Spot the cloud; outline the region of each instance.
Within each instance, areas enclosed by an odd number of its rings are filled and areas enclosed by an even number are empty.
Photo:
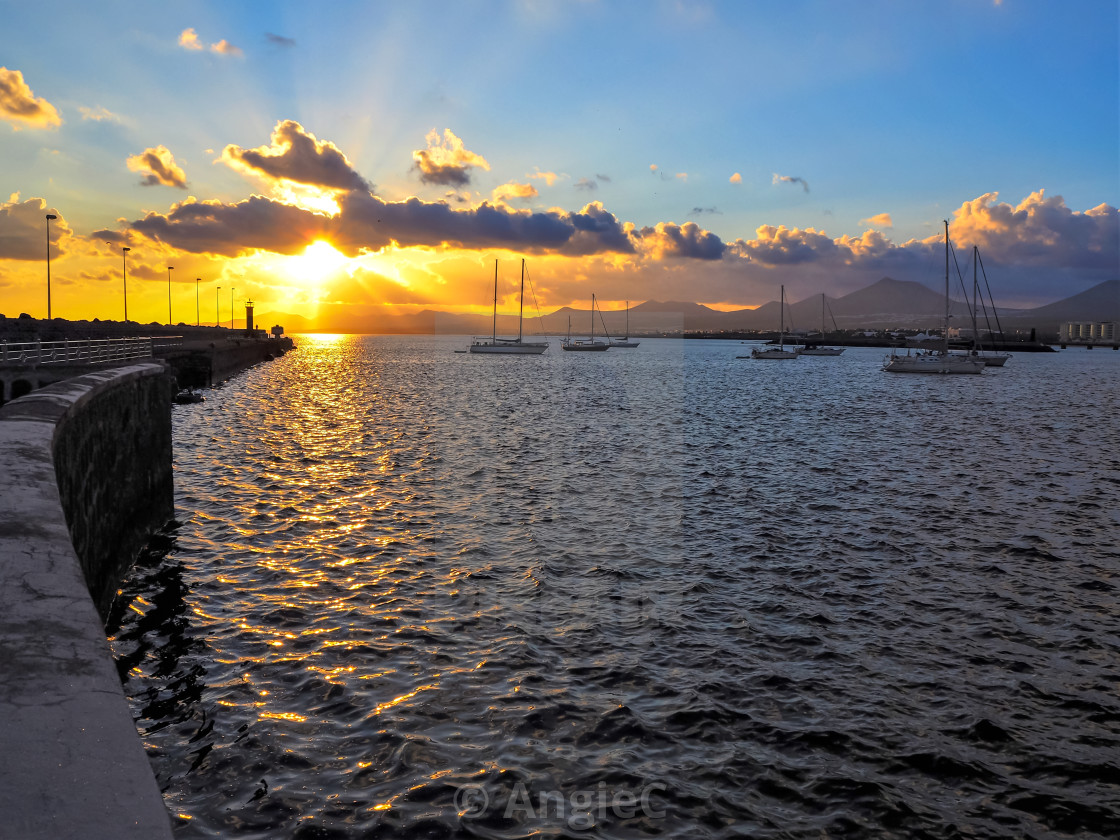
[[[45,129],[58,127],[62,121],[55,107],[45,99],[35,97],[30,87],[26,84],[20,71],[0,67],[0,118],[13,123],[18,127],[27,127]]]
[[[175,163],[172,153],[163,145],[146,149],[143,153],[129,157],[126,162],[129,170],[140,173],[142,177],[141,184],[145,186],[152,186],[161,185],[185,189],[187,185],[185,172]]]
[[[697,206],[698,207],[693,207],[689,214],[697,216],[704,215],[722,215],[721,211],[714,207],[705,208]]]
[[[205,49],[204,45],[200,43],[197,34],[193,28],[186,28],[181,33],[178,42],[181,47],[192,51]]]
[[[247,150],[234,145],[227,145],[218,160],[237,170],[273,181],[284,180],[331,190],[347,191],[351,190],[372,191],[372,186],[354,170],[348,159],[332,142],[320,141],[295,121],[287,120],[277,124],[272,133],[270,145]]]
[[[224,38],[216,43],[211,45],[210,50],[215,53],[226,55],[239,56],[243,55],[242,50],[238,47],[229,43]]]
[[[610,183],[611,179],[608,175],[596,173],[595,177],[598,181],[606,183]]]
[[[528,177],[534,179],[543,179],[546,183],[547,186],[552,187],[557,181],[563,177],[566,177],[553,172],[541,172],[538,168],[538,171]]]
[[[1103,204],[1084,212],[1069,210],[1061,196],[1046,197],[1043,190],[1037,190],[1015,206],[998,201],[998,192],[988,193],[965,203],[955,213],[949,230],[953,241],[959,245],[978,245],[984,259],[1019,265],[1064,265],[1115,273],[1120,261],[1120,217],[1116,208]]]
[[[675,173],[674,177],[678,180],[683,182],[687,182],[689,175],[685,172]]]
[[[421,183],[461,187],[470,183],[470,170],[476,167],[489,171],[490,167],[488,163],[483,157],[465,149],[462,141],[449,129],[445,129],[442,140],[438,132],[434,129],[425,137],[428,148],[412,152],[416,167],[420,172]]]
[[[640,248],[653,258],[659,260],[669,257],[675,257],[705,260],[719,260],[724,256],[725,246],[718,236],[701,228],[694,223],[690,222],[683,225],[672,223],[659,223],[654,227],[643,227],[636,235],[640,242]]]
[[[31,198],[21,203],[18,192],[11,195],[8,201],[0,204],[0,259],[23,260],[43,260],[45,256],[44,242],[47,226],[45,215],[50,212],[60,217],[51,221],[49,230],[51,242],[56,244],[73,234],[63,217],[54,209],[50,209],[42,198]],[[52,256],[58,256],[61,251],[52,249]]]
[[[658,170],[658,166],[655,164],[649,164],[649,169],[651,173],[656,173]]]
[[[266,40],[272,45],[284,48],[291,48],[296,46],[296,42],[294,39],[272,33],[265,33]]]
[[[209,45],[202,42],[193,28],[186,28],[180,34],[177,44],[189,51],[199,51],[208,50],[217,54],[239,56],[243,54],[241,49],[231,44],[224,39]]]
[[[598,187],[598,183],[595,181],[585,177],[580,179],[573,185],[576,189],[588,191],[595,191]]]
[[[82,115],[82,119],[86,120],[99,122],[103,121],[120,122],[120,118],[115,114],[100,106],[96,108],[91,108],[84,106],[79,106],[79,111]]]
[[[746,243],[746,252],[753,261],[765,265],[774,266],[804,263],[833,258],[836,254],[836,244],[825,234],[810,228],[802,230],[796,228],[788,229],[784,226],[763,225],[756,230],[756,239]]]
[[[152,212],[130,225],[131,230],[151,240],[191,253],[204,253],[232,257],[259,250],[288,255],[302,253],[305,248],[317,240],[326,238],[331,227],[330,217],[260,196],[254,196],[241,202],[229,204],[214,200],[199,201],[193,197],[174,205],[166,215]],[[103,230],[91,234],[92,238],[109,239],[121,235],[116,231]]]
[[[537,189],[530,184],[520,184],[512,182],[499,186],[492,191],[492,197],[495,202],[501,202],[513,199],[527,201],[537,197],[539,194]]]
[[[485,203],[469,209],[457,209],[445,202],[425,202],[416,198],[390,203],[367,192],[355,191],[339,195],[339,214],[330,216],[258,195],[234,204],[190,198],[173,206],[167,215],[153,212],[130,224],[130,229],[152,240],[185,251],[227,256],[243,255],[258,250],[294,255],[321,238],[351,256],[392,246],[478,250],[498,248],[573,256],[608,253],[633,253],[634,246],[626,226],[595,202],[576,212],[534,212]],[[122,235],[112,231],[99,231],[91,235],[102,240]]]
[[[800,183],[807,194],[810,190],[806,180],[798,176],[784,176],[774,172],[772,179],[772,183],[776,185],[782,182],[795,183]]]
[[[736,184],[742,183],[742,177],[740,173],[736,172],[731,175],[729,179],[729,183]]]
[[[892,219],[889,213],[881,213],[859,221],[859,225],[866,225],[874,227],[883,227],[890,228],[894,225]]]

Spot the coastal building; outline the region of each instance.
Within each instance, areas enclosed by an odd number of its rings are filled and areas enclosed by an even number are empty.
[[[1059,340],[1063,344],[1115,344],[1120,342],[1120,322],[1113,321],[1095,322],[1068,322],[1061,324]]]

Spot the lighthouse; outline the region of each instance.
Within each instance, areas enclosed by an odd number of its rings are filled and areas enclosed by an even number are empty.
[[[251,299],[246,301],[245,306],[245,314],[246,332],[248,335],[252,335],[254,328],[253,316],[254,310],[254,304]]]

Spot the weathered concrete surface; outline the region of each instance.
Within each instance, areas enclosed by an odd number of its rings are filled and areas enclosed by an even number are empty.
[[[169,819],[118,679],[100,617],[87,585],[66,519],[55,468],[57,451],[82,449],[64,441],[68,425],[80,431],[82,415],[116,391],[130,399],[143,392],[169,391],[166,374],[160,365],[145,364],[86,376],[46,388],[0,408],[0,589],[5,601],[0,621],[0,836],[33,840],[52,838],[131,838],[153,840],[172,837]],[[115,439],[134,433],[144,409],[136,403],[131,421],[101,442],[102,457],[113,457]],[[98,420],[94,436],[110,434]]]

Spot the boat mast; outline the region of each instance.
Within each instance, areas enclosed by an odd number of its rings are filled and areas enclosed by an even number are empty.
[[[781,286],[780,309],[780,340],[779,349],[784,351],[784,285]]]
[[[948,356],[949,350],[949,339],[948,335],[949,321],[949,244],[948,221],[944,219],[945,237],[945,310],[943,340],[943,351],[944,355]]]
[[[594,341],[594,325],[595,303],[595,295],[594,292],[592,296],[591,319],[591,329],[590,338],[592,344]]]
[[[981,349],[978,335],[977,316],[977,302],[978,280],[977,272],[978,250],[978,246],[974,245],[974,252],[973,256],[974,268],[974,284],[972,314],[973,338],[973,347],[978,350]]]
[[[520,301],[519,322],[518,343],[520,343],[522,339],[523,300],[525,265],[525,260],[523,257],[521,268],[521,282]]]
[[[492,344],[496,344],[496,315],[497,293],[498,265],[498,259],[495,259],[494,299],[493,315],[492,336]]]

